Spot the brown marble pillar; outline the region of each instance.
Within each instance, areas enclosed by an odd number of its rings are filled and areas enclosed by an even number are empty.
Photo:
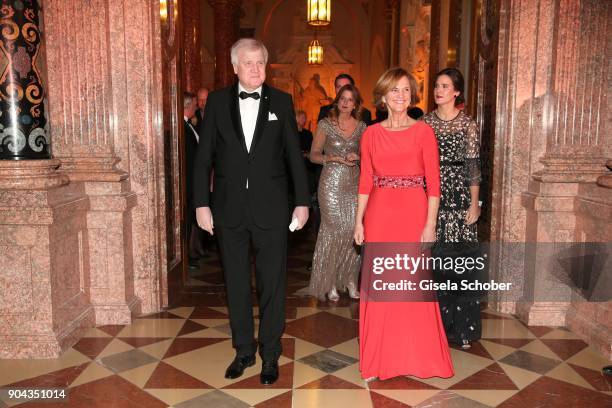
[[[214,11],[215,58],[215,88],[219,88],[230,85],[235,81],[235,77],[231,63],[230,56],[230,50],[232,45],[239,39],[240,27],[240,12],[241,0],[208,0]]]
[[[200,16],[200,0],[183,0],[182,7],[183,48],[184,52],[183,65],[185,86],[185,90],[194,93],[202,86],[201,81],[202,75],[201,71],[202,65],[202,38]]]
[[[609,32],[609,20],[611,7],[608,3],[585,0],[561,0],[558,5],[556,49],[552,75],[553,87],[546,118],[551,121],[551,128],[546,137],[546,152],[541,161],[544,167],[536,176],[537,180],[545,182],[595,182],[598,177],[606,172],[605,163],[612,150],[609,136],[606,132],[607,99],[606,88],[608,73],[606,50]]]
[[[48,0],[45,12],[47,43],[54,46],[48,48],[49,102],[52,134],[55,140],[54,153],[61,163],[60,172],[68,177],[89,203],[86,215],[86,238],[89,254],[88,260],[90,297],[95,313],[96,324],[126,324],[131,322],[132,313],[140,313],[140,303],[134,292],[132,229],[132,209],[137,203],[137,196],[131,189],[127,171],[117,168],[120,159],[116,153],[116,132],[121,131],[121,115],[117,110],[126,94],[125,76],[116,75],[116,71],[125,72],[125,66],[115,59],[116,53],[113,47],[115,41],[123,41],[123,15],[116,15],[118,8],[105,6],[102,1],[92,1],[75,9],[73,1]],[[122,133],[121,138],[131,137],[128,133]],[[66,75],[77,71],[80,75]],[[118,25],[110,28],[107,24]]]
[[[57,358],[63,350],[75,343],[94,322],[94,313],[89,301],[89,269],[87,265],[89,259],[85,215],[89,203],[80,191],[68,182],[67,177],[57,172],[59,160],[0,160],[0,252],[2,256],[2,275],[0,279],[0,358]]]
[[[44,29],[39,23],[39,2],[30,0],[18,2],[2,0],[0,4],[1,21],[0,76],[3,82],[0,86],[0,157],[7,160],[0,160],[0,252],[2,256],[2,273],[0,279],[0,358],[57,358],[62,350],[74,344],[87,328],[94,324],[94,315],[89,296],[89,256],[86,228],[86,213],[89,203],[78,187],[69,184],[68,178],[57,170],[61,163],[56,159],[50,159],[50,147],[49,128],[46,116],[45,61],[46,54],[41,40]]]
[[[612,140],[606,130],[606,121],[602,120],[607,113],[605,92],[608,73],[599,45],[604,47],[608,40],[607,19],[610,15],[610,6],[605,3],[582,0],[561,0],[555,10],[557,22],[554,27],[553,48],[555,53],[551,55],[550,71],[551,86],[544,99],[543,118],[547,120],[542,129],[546,142],[545,152],[540,161],[542,167],[534,173],[527,192],[523,196],[528,213],[527,222],[532,227],[528,229],[530,237],[540,237],[550,242],[573,242],[582,240],[576,234],[578,215],[574,202],[583,183],[595,183],[598,177],[606,172],[605,162],[611,151],[610,144]],[[551,306],[534,304],[523,308],[522,313],[525,317],[543,324],[551,324],[555,315],[554,324],[564,325],[568,304]],[[541,283],[534,286],[550,292],[550,288],[544,281],[545,277],[541,277]],[[537,318],[537,309],[541,309],[541,317]]]
[[[3,257],[3,272],[0,276],[0,358],[38,358],[57,357],[65,348],[74,344],[87,328],[96,324],[121,324],[130,322],[133,313],[158,311],[168,302],[163,286],[167,271],[165,233],[164,128],[162,110],[162,41],[159,3],[146,0],[45,0],[43,9],[45,26],[41,29],[47,50],[37,56],[48,66],[48,118],[55,160],[0,160],[0,252]],[[181,89],[178,77],[168,89]]]
[[[606,93],[608,86],[606,52],[610,28],[611,7],[609,3],[586,0],[541,0],[530,2],[502,0],[500,11],[498,89],[494,154],[492,212],[492,240],[525,246],[525,253],[521,256],[516,251],[501,255],[490,276],[497,280],[514,282],[520,286],[514,292],[493,294],[491,305],[501,311],[515,313],[529,325],[567,325],[586,341],[610,355],[610,303],[591,303],[577,297],[576,292],[560,282],[555,273],[559,272],[558,253],[555,249],[582,242],[609,242],[612,228],[612,193],[595,181],[605,179],[605,163],[612,156]],[[535,251],[534,242],[547,244],[549,250]]]
[[[608,294],[612,285],[612,260],[608,255],[603,264],[599,266],[601,273],[596,269],[589,277],[589,293],[592,288],[591,296],[596,299],[588,299],[580,294],[573,294],[565,319],[565,324],[572,332],[576,333],[608,359],[612,361],[612,301],[604,301],[602,294]],[[608,160],[608,173],[599,177],[597,183],[581,183],[575,201],[576,217],[576,236],[585,242],[607,243],[608,253],[612,239],[612,160]]]
[[[40,20],[39,16],[40,8],[39,2],[35,0],[24,0],[20,2],[0,0],[0,29],[2,33],[0,38],[0,159],[22,160],[27,159],[51,159],[50,144],[44,101],[45,93],[40,71],[41,65],[38,60],[41,56]]]

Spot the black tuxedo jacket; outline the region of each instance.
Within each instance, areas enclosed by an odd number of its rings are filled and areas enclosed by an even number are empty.
[[[184,142],[186,170],[186,189],[187,203],[190,209],[192,208],[193,198],[193,179],[194,165],[198,146],[198,142],[190,126],[188,121],[184,121]]]
[[[202,125],[203,121],[203,115],[202,111],[198,108],[195,113],[195,117],[197,121],[195,126],[198,131],[198,133],[200,133],[200,129]]]
[[[229,87],[210,93],[206,106],[195,165],[194,182],[194,207],[211,206],[215,226],[234,227],[242,224],[245,204],[249,206],[255,223],[262,228],[285,227],[290,223],[288,180],[293,179],[295,206],[309,206],[309,194],[306,170],[302,157],[291,95],[263,84],[257,120],[250,151],[247,150],[240,117],[238,87],[237,83]],[[211,170],[214,178],[212,198],[209,191]]]
[[[327,117],[333,105],[329,104],[321,107],[317,121],[317,122]],[[373,123],[372,122],[371,113],[368,109],[364,108],[363,109],[361,120],[365,122],[368,126]]]

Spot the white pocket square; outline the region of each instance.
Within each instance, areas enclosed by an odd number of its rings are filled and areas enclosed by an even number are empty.
[[[277,116],[272,112],[269,112],[268,120],[271,121],[273,121],[278,120]]]

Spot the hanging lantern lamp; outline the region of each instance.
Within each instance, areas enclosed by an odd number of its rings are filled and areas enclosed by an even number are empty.
[[[331,0],[307,0],[307,21],[309,25],[318,27],[322,26],[326,26],[330,24],[331,20]]]

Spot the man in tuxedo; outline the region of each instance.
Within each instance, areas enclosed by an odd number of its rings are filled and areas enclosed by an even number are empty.
[[[262,361],[261,384],[273,384],[278,378],[278,359],[281,354],[281,338],[285,322],[285,298],[288,226],[293,218],[298,229],[302,228],[308,219],[309,198],[307,176],[301,152],[291,96],[264,83],[268,52],[262,43],[253,39],[241,39],[231,47],[231,60],[239,83],[209,94],[195,166],[194,200],[198,224],[211,234],[217,232],[225,277],[233,346],[236,350],[236,356],[227,369],[224,377],[233,379],[240,377],[246,368],[255,364],[255,355],[258,347]],[[251,295],[250,260],[249,252],[251,242],[256,256],[256,278],[260,316],[258,343],[254,342],[254,330]],[[288,183],[289,176],[293,179],[295,207],[290,218]],[[213,170],[214,190],[211,197],[209,191],[210,175]]]
[[[195,112],[194,120],[196,121],[195,125],[199,127],[202,125],[204,112],[209,92],[208,88],[200,88],[197,92],[197,108]]]
[[[334,84],[336,96],[342,87],[348,84],[355,86],[355,81],[350,75],[345,73],[340,73],[335,79]],[[333,104],[329,104],[321,107],[320,110],[317,121],[319,121],[327,117],[329,113],[333,106]],[[367,109],[363,108],[361,120],[362,120],[367,124],[365,125],[370,125],[372,122],[371,112]]]
[[[186,202],[184,220],[185,218],[185,241],[188,247],[189,267],[195,269],[199,267],[197,258],[194,252],[194,237],[199,234],[199,229],[196,224],[193,202],[193,178],[194,164],[199,142],[199,136],[191,122],[195,114],[197,107],[195,95],[185,91],[183,104],[184,110],[184,146],[186,190]]]

